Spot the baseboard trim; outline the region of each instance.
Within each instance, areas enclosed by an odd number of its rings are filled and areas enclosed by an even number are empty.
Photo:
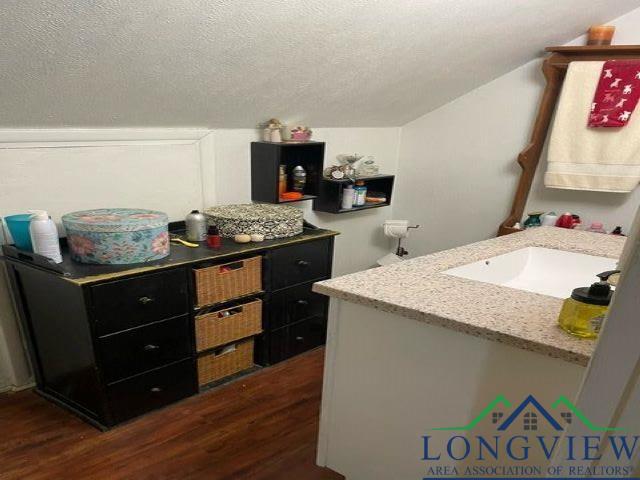
[[[35,383],[32,382],[30,383],[18,386],[14,385],[12,385],[0,386],[0,394],[7,393],[14,393],[35,387]]]

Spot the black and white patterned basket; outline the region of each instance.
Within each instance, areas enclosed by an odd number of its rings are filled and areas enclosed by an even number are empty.
[[[219,206],[206,208],[203,212],[207,215],[209,224],[217,226],[222,237],[232,237],[239,234],[263,234],[265,239],[272,239],[289,237],[297,235],[303,232],[303,212],[295,207],[280,205],[258,203],[254,204],[243,204]]]

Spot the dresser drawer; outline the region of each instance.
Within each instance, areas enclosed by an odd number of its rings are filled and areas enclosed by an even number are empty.
[[[330,271],[330,240],[319,240],[286,247],[274,250],[271,257],[271,261],[272,270],[271,274],[272,282],[272,289],[277,290],[281,288],[327,277]]]
[[[102,337],[98,340],[102,359],[102,368],[105,380],[109,383],[189,357],[191,353],[191,347],[189,323],[189,316],[185,315],[180,317],[167,320],[123,332]]]
[[[328,297],[312,292],[312,282],[301,285],[284,289],[272,295],[271,299],[268,305],[268,322],[267,329],[272,330],[314,316],[319,316],[324,317],[328,302]]]
[[[311,319],[289,326],[289,352],[290,356],[297,355],[321,345],[325,344],[326,340],[326,327],[327,329],[326,319],[322,317],[315,317]]]
[[[195,365],[192,358],[115,383],[106,388],[114,422],[118,423],[192,395],[197,392]]]
[[[152,322],[177,316],[187,313],[188,309],[187,280],[186,271],[181,268],[158,273],[143,275],[128,279],[98,285],[91,288],[97,335],[104,335],[135,327]]]
[[[323,317],[314,317],[304,321],[268,333],[266,337],[268,361],[269,364],[274,364],[326,343],[326,319]]]

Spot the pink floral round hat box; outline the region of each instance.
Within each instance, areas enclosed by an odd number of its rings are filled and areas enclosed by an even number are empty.
[[[62,220],[67,236],[67,242],[73,260],[83,263],[100,264],[133,264],[151,262],[168,256],[170,251],[167,213],[141,209],[112,208],[114,209],[99,209],[74,212],[63,215]]]

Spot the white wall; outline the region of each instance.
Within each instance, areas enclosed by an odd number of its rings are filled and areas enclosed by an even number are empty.
[[[201,205],[203,196],[198,146],[194,141],[189,144],[167,145],[112,146],[107,145],[59,148],[48,148],[3,149],[0,145],[0,163],[2,170],[0,181],[0,216],[24,212],[29,209],[39,208],[46,209],[58,224],[63,214],[71,211],[105,207],[136,207],[154,209],[167,212],[172,220],[182,219],[185,209]]]
[[[544,84],[539,58],[403,126],[401,133],[397,195],[394,207],[394,217],[404,217],[423,226],[412,235],[408,243],[411,254],[421,254],[453,247],[494,236],[499,225],[508,214],[520,172],[516,157],[528,140]],[[632,195],[620,195],[562,191],[544,189],[537,177],[527,209],[566,210],[581,214],[588,220],[599,219],[611,227],[620,224],[629,226],[640,199],[638,188]],[[639,9],[611,22],[618,27],[615,40],[619,44],[640,44],[640,32],[637,28],[640,17]],[[542,160],[538,170],[543,172],[546,164]],[[578,39],[574,43],[585,43]]]
[[[254,129],[208,131],[207,130],[153,130],[148,136],[161,139],[164,135],[173,139],[153,141],[145,137],[144,131],[120,130],[117,137],[112,131],[38,131],[24,132],[0,131],[0,216],[21,213],[30,208],[45,208],[59,224],[61,214],[78,209],[131,206],[163,210],[169,213],[171,220],[181,220],[190,209],[215,204],[245,203],[250,201],[250,142],[258,138]],[[319,226],[337,230],[342,233],[336,240],[334,274],[339,275],[367,268],[391,249],[382,234],[380,225],[391,216],[391,207],[339,215],[312,212],[312,202],[302,202],[296,205],[303,209],[307,220]],[[396,173],[399,142],[399,128],[329,128],[315,130],[315,139],[327,142],[325,161],[327,165],[335,163],[335,156],[340,153],[359,153],[375,156],[384,173]],[[3,271],[0,271],[0,390],[29,383],[29,373]],[[137,140],[115,141],[128,135]],[[86,139],[76,143],[77,135]],[[87,140],[97,136],[99,141]]]

